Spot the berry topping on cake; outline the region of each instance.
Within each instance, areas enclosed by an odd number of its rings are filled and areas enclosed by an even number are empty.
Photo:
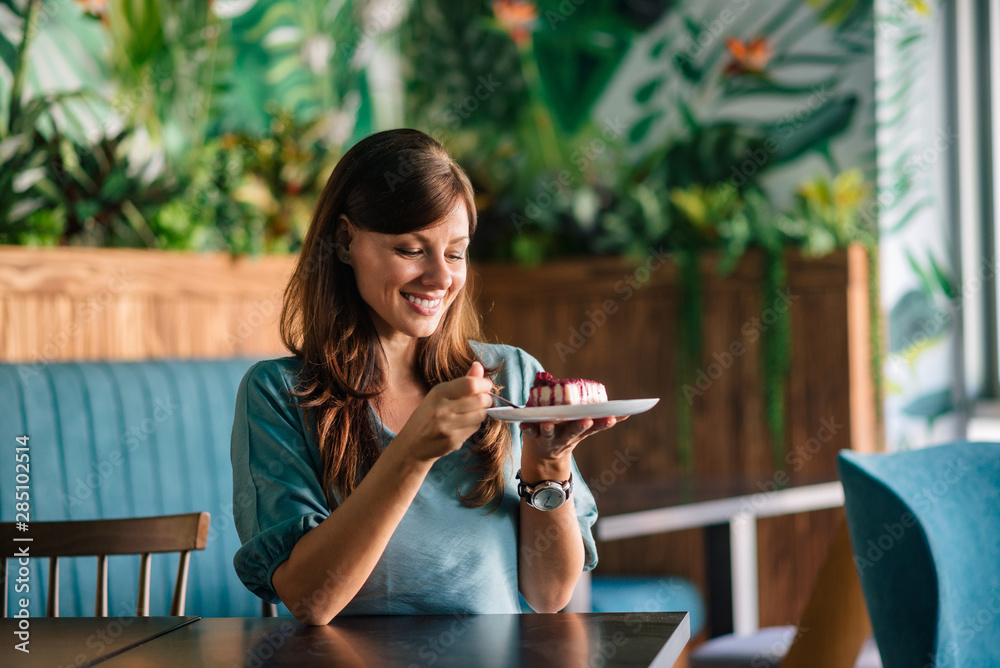
[[[594,381],[583,379],[557,379],[545,371],[536,373],[535,380],[529,395],[527,407],[589,404],[608,401],[605,385]]]

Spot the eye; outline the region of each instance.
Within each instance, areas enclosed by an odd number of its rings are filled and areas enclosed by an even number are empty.
[[[400,248],[395,248],[396,252],[405,257],[410,257],[410,258],[418,256],[421,252],[419,250],[415,250]]]
[[[452,261],[457,262],[461,261],[465,259],[465,255],[463,254],[453,254],[448,257]]]

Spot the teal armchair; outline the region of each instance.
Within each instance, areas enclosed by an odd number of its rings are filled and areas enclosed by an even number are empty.
[[[838,461],[855,561],[879,650],[885,668],[1000,666],[1000,444],[959,442],[946,445],[883,455],[865,455],[843,450]]]

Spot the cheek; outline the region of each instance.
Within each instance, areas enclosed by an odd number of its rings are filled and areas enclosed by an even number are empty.
[[[462,289],[466,282],[467,278],[467,270],[464,264],[463,266],[452,274],[452,283],[451,290],[453,293],[457,293]]]
[[[377,283],[381,289],[388,291],[397,291],[407,284],[414,280],[418,273],[411,263],[391,261],[379,263],[374,266],[374,270],[371,275],[374,283]]]

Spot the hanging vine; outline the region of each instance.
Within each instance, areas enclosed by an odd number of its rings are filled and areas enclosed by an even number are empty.
[[[785,422],[786,410],[785,399],[791,359],[791,312],[789,307],[781,308],[777,306],[783,299],[782,294],[788,288],[787,271],[783,252],[768,250],[764,256],[764,273],[762,285],[761,303],[765,313],[773,313],[775,319],[761,334],[762,378],[767,426],[771,437],[771,448],[775,469],[780,469],[785,465],[786,441]]]
[[[677,388],[678,459],[682,470],[689,471],[693,470],[694,410],[694,396],[684,390],[685,385],[689,386],[695,382],[695,376],[702,351],[701,343],[702,333],[702,289],[698,262],[699,254],[695,249],[679,250],[676,256],[679,268],[681,292],[679,306],[679,327],[677,363]]]

